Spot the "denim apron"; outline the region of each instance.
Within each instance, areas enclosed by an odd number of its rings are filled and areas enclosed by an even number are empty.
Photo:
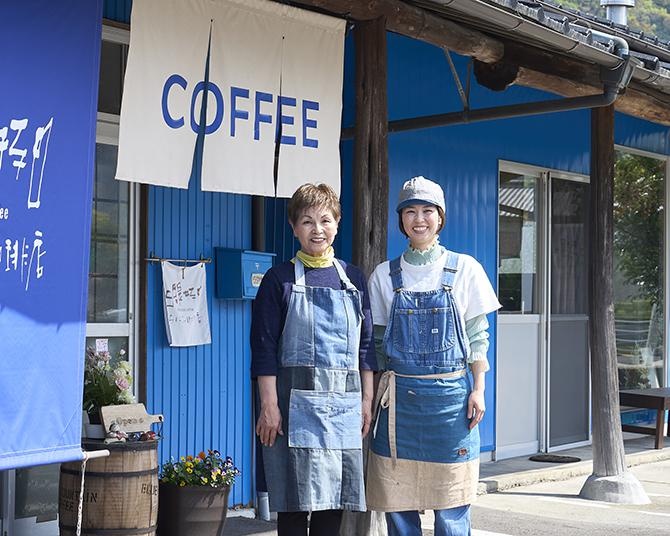
[[[290,296],[286,320],[279,344],[279,368],[277,376],[277,391],[284,435],[278,435],[273,447],[263,447],[263,459],[271,511],[283,512],[337,509],[361,511],[366,510],[363,474],[361,423],[361,384],[359,370],[359,349],[362,312],[360,293],[350,281],[338,259],[333,262],[342,283],[342,289],[306,286],[304,266],[299,259],[295,259],[295,281]]]
[[[458,254],[447,251],[441,288],[433,291],[415,292],[404,290],[399,257],[390,263],[390,275],[395,293],[384,337],[384,346],[388,359],[387,371],[382,376],[377,395],[376,412],[370,456],[368,460],[367,501],[370,509],[388,512],[427,509],[439,510],[470,504],[475,497],[479,465],[479,436],[477,427],[470,431],[467,407],[471,384],[466,368],[468,341],[451,291],[458,264]]]

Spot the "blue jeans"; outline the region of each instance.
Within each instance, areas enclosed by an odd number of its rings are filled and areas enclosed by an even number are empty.
[[[470,505],[466,505],[459,507],[434,511],[435,517],[434,532],[434,536],[471,536],[470,515]],[[394,512],[386,513],[386,518],[388,530],[388,536],[422,536],[420,517],[418,511],[405,511],[403,512]]]

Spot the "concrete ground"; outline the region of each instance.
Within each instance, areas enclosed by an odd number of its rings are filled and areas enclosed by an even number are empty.
[[[622,527],[617,532],[626,536],[668,534],[667,526],[670,521],[670,440],[664,449],[654,450],[652,437],[626,434],[625,447],[627,464],[643,484],[652,501],[651,505],[630,507],[580,499],[577,495],[586,477],[592,473],[592,452],[590,446],[561,451],[555,454],[578,457],[582,461],[564,464],[530,461],[527,456],[481,464],[479,490],[480,497],[473,508],[473,536],[493,536],[559,534],[566,536],[570,534],[614,534],[613,526]],[[276,536],[276,523],[253,519],[253,510],[238,511],[231,511],[224,530],[225,536]],[[432,535],[432,512],[428,511],[421,517],[425,536]],[[540,530],[543,518],[548,523],[566,522],[560,532]],[[590,532],[581,532],[588,525],[592,525]],[[645,527],[642,532],[635,531],[636,527]]]

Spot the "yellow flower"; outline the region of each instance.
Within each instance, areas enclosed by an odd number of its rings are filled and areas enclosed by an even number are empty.
[[[187,484],[186,483],[185,481],[180,481],[179,486],[183,487]]]
[[[208,479],[205,477],[201,477],[202,482],[205,484],[209,483],[208,482]]]
[[[193,469],[189,467],[185,470],[190,474],[193,473]]]

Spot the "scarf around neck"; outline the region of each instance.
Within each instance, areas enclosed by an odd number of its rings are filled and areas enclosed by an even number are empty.
[[[317,256],[312,256],[300,250],[296,253],[296,257],[308,268],[322,268],[332,266],[335,256],[333,247],[330,245],[323,255],[316,257]],[[295,264],[295,259],[292,260]]]

